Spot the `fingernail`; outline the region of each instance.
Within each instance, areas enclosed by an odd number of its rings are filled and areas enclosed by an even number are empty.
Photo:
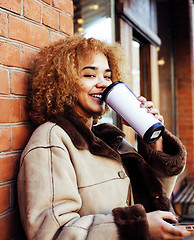
[[[142,106],[145,106],[145,103],[141,103]]]

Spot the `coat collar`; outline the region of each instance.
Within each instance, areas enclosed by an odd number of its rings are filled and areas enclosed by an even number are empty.
[[[93,154],[101,156],[106,156],[117,160],[118,161],[122,161],[130,179],[131,183],[133,187],[133,191],[135,202],[144,205],[146,211],[153,211],[158,209],[170,211],[171,205],[169,200],[163,190],[162,185],[158,179],[155,175],[152,169],[149,164],[150,160],[144,161],[147,157],[151,158],[152,154],[152,147],[146,143],[142,144],[143,148],[146,153],[141,155],[135,151],[132,147],[128,146],[122,146],[122,153],[120,152],[121,148],[121,143],[123,143],[124,134],[121,130],[114,126],[110,124],[100,124],[93,127],[92,131],[88,128],[83,120],[77,116],[70,114],[67,117],[59,116],[53,120],[53,121],[64,129],[70,137],[74,145],[79,149],[87,149]],[[156,163],[163,161],[163,156],[156,156]],[[162,155],[166,153],[161,153]]]
[[[125,134],[118,128],[111,124],[106,123],[93,126],[92,131],[88,128],[83,119],[78,116],[73,114],[69,114],[68,116],[58,116],[51,121],[54,122],[65,130],[70,137],[75,147],[82,150],[87,149],[93,154],[101,156],[107,156],[121,161],[121,158],[117,150],[120,145]]]

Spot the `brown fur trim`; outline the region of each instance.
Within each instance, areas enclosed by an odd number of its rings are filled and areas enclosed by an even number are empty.
[[[101,139],[106,143],[112,148],[113,148],[116,152],[122,141],[125,136],[125,134],[118,128],[112,125],[113,124],[103,123],[105,124],[100,124],[95,126],[93,129],[94,134]]]
[[[121,157],[120,156],[117,152],[116,150],[120,144],[122,140],[122,136],[124,136],[124,133],[116,127],[110,124],[100,124],[94,127],[93,128],[94,133],[88,128],[83,119],[78,116],[71,115],[67,116],[58,116],[54,119],[52,119],[52,122],[54,122],[64,129],[70,137],[74,145],[79,149],[87,149],[93,154],[101,156],[107,156],[121,161]]]
[[[152,166],[159,166],[160,171],[162,169],[164,164],[165,171],[163,172],[169,171],[168,175],[173,175],[173,173],[178,171],[175,165],[171,174],[168,168],[168,162],[177,161],[177,158],[181,156],[184,158],[184,151],[182,148],[182,144],[177,141],[176,137],[169,135],[167,131],[164,134],[164,149],[169,148],[165,153],[160,152],[155,150],[153,146],[140,139],[141,145],[140,147],[142,156],[134,150],[127,152],[125,154],[119,155],[117,151],[118,148],[121,144],[124,135],[122,131],[116,127],[110,124],[104,124],[93,127],[93,132],[87,127],[83,119],[73,115],[67,116],[69,117],[59,116],[52,121],[56,123],[64,129],[70,137],[74,145],[79,149],[88,149],[93,155],[106,156],[121,161],[122,158],[132,184],[135,202],[143,205],[147,212],[157,210],[170,210],[171,208],[170,202],[163,191],[162,186],[152,169]],[[181,160],[179,159],[178,170],[182,164],[180,164]],[[174,150],[170,150],[172,146]],[[146,161],[142,158],[145,157]],[[173,155],[173,151],[176,153]]]
[[[82,136],[81,131],[78,131],[74,125],[74,121],[69,121],[66,117],[59,115],[55,117],[56,118],[51,121],[55,123],[64,129],[70,137],[74,145],[79,149],[88,149],[87,143],[85,139]],[[84,130],[83,129],[83,125],[85,125],[84,128],[86,128],[86,126],[82,120],[80,118],[80,122],[76,122],[78,123],[75,125],[79,125],[80,129]]]
[[[139,203],[143,205],[147,212],[158,210],[161,210],[168,211],[171,209],[171,205],[169,200],[163,190],[162,185],[149,165],[145,161],[138,153],[128,153],[121,156],[127,173],[131,181],[134,198],[135,203]]]
[[[141,204],[137,204],[132,206],[123,208],[116,208],[112,211],[114,218],[114,220],[118,228],[119,235],[121,240],[129,240],[127,239],[136,240],[149,240],[150,238],[149,234],[149,230],[146,213],[144,208]]]
[[[158,151],[154,148],[153,144],[149,144],[142,140],[142,139],[138,138],[138,152],[142,155],[146,162],[148,162],[150,166],[154,168],[160,176],[171,176],[179,174],[183,169],[185,165],[186,161],[186,150],[184,146],[178,138],[169,132],[169,131],[165,130],[165,131],[162,137],[163,137],[163,152],[159,151]]]

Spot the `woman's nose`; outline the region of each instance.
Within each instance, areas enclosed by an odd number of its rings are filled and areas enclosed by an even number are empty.
[[[112,82],[105,78],[103,77],[105,76],[100,76],[98,79],[97,86],[103,88],[105,88],[109,86]]]

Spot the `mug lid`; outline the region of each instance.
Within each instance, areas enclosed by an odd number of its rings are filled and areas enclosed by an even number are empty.
[[[103,91],[102,96],[102,100],[105,101],[106,99],[107,94],[113,89],[116,85],[122,83],[120,84],[124,84],[124,83],[120,81],[115,81],[117,82],[114,82],[111,84]]]

